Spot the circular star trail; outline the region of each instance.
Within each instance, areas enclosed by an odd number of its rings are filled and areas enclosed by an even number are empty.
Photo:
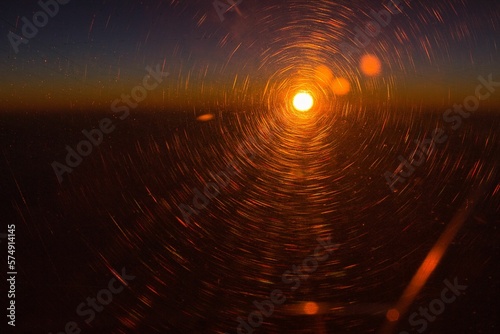
[[[49,281],[50,309],[60,310],[70,321],[79,302],[95,294],[123,267],[136,278],[88,325],[78,317],[82,330],[107,330],[116,333],[237,333],[240,318],[249,323],[249,315],[278,288],[286,300],[261,320],[254,333],[374,333],[393,320],[398,301],[426,256],[459,211],[468,209],[465,221],[443,259],[410,310],[401,310],[398,330],[409,330],[407,316],[439,295],[443,279],[457,277],[470,283],[470,290],[490,275],[492,262],[498,260],[499,170],[499,127],[500,87],[490,92],[478,78],[498,80],[500,11],[494,2],[452,1],[427,2],[411,1],[242,1],[230,5],[223,1],[153,1],[139,5],[94,2],[78,17],[74,7],[63,8],[40,39],[29,43],[37,55],[19,54],[14,67],[47,61],[33,76],[53,75],[59,106],[75,106],[64,118],[83,108],[85,120],[63,131],[79,135],[82,129],[96,128],[100,117],[91,112],[94,107],[112,119],[116,128],[59,186],[51,173],[49,185],[32,198],[33,204],[18,203],[22,216],[37,222],[26,226],[47,268],[40,284],[34,265],[26,282],[34,292]],[[108,109],[114,99],[129,93],[156,64],[170,75],[122,120]],[[492,96],[479,101],[478,111],[453,111],[454,105],[464,105],[480,84]],[[328,240],[339,246],[330,252],[322,251],[313,270],[304,269],[305,260]],[[465,314],[485,311],[482,305],[461,304],[451,315],[466,318]],[[68,24],[62,10],[73,11],[76,28],[60,31]],[[444,314],[435,326],[445,331],[455,328]],[[49,331],[64,327],[64,321],[45,321]],[[47,104],[51,92],[41,84],[41,105]],[[496,326],[492,317],[484,317],[482,329]],[[443,142],[430,141],[441,128]],[[43,152],[56,144],[38,144]],[[76,135],[63,141],[77,144]],[[477,331],[469,321],[467,331]]]

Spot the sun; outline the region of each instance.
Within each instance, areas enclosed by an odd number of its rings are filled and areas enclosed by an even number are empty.
[[[307,92],[299,92],[294,96],[293,101],[293,105],[296,110],[303,112],[305,112],[311,109],[314,103],[313,97]]]

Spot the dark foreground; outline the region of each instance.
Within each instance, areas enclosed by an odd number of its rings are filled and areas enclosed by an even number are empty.
[[[471,117],[456,131],[449,130],[436,114],[427,113],[397,118],[380,112],[322,118],[319,122],[285,119],[252,113],[217,113],[210,122],[197,122],[191,112],[136,115],[122,122],[114,120],[115,129],[104,135],[101,143],[69,173],[65,173],[61,185],[51,163],[66,164],[66,144],[74,149],[85,137],[81,131],[95,129],[107,114],[61,114],[24,116],[20,113],[7,113],[1,119],[3,217],[2,233],[7,233],[7,224],[15,224],[16,244],[16,333],[77,333],[79,327],[83,333],[237,333],[238,325],[244,333],[373,333],[383,327],[386,311],[394,305],[433,245],[459,210],[469,209],[465,222],[434,272],[406,314],[402,315],[396,331],[439,333],[498,333],[499,304],[500,142],[498,132],[500,121],[493,113]],[[398,156],[410,161],[419,145],[439,126],[447,130],[448,139],[425,152],[425,160],[414,168],[403,165]],[[451,303],[439,303],[446,280],[467,286]],[[407,176],[390,189],[384,173],[395,173],[401,163]],[[439,313],[425,315],[418,309],[431,307]],[[7,239],[1,239],[2,251],[7,252]],[[2,299],[4,311],[8,303],[6,295]]]

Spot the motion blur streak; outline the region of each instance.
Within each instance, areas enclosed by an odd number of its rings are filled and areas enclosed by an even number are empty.
[[[379,334],[384,334],[393,333],[394,329],[397,325],[397,321],[402,319],[421,290],[442,259],[446,251],[465,222],[469,218],[477,203],[487,192],[492,185],[491,180],[485,180],[484,184],[472,193],[470,197],[466,199],[462,206],[447,226],[428,254],[404,291],[401,297],[394,307],[389,310],[386,315],[386,319],[388,320],[382,328]],[[494,170],[489,176],[496,175]]]

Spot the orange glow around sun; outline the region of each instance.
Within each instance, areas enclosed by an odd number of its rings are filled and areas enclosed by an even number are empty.
[[[369,54],[365,55],[361,58],[360,68],[363,73],[368,76],[376,76],[380,74],[382,65],[378,57],[374,55]]]
[[[350,90],[350,84],[348,80],[344,78],[335,78],[332,80],[331,87],[335,95],[346,95]]]
[[[326,66],[325,65],[321,65],[315,68],[315,75],[317,79],[325,83],[327,83],[333,80],[333,74],[331,70]]]

